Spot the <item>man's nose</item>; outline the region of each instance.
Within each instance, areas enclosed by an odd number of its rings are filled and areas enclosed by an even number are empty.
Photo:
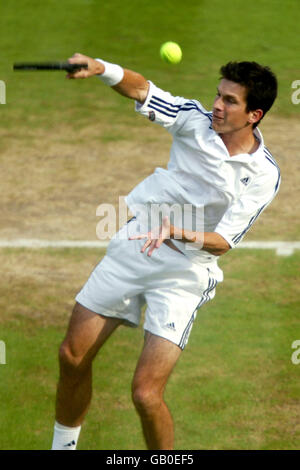
[[[222,110],[223,108],[223,101],[221,97],[222,96],[216,96],[214,103],[214,107],[215,109]]]

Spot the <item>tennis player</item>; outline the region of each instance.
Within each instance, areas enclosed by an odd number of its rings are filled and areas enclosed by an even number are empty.
[[[173,140],[167,169],[159,168],[131,191],[125,200],[134,217],[110,240],[106,255],[94,270],[77,296],[67,333],[59,351],[60,375],[57,392],[56,417],[52,449],[76,449],[82,423],[88,410],[92,394],[92,363],[100,348],[119,325],[138,326],[140,319],[142,305],[147,304],[144,324],[145,342],[135,370],[132,385],[133,402],[140,417],[147,449],[174,449],[174,429],[172,417],[164,399],[164,391],[169,377],[187,343],[198,309],[214,297],[217,283],[223,281],[223,274],[218,265],[218,257],[237,246],[256,220],[273,199],[279,189],[280,173],[277,164],[264,144],[263,137],[257,126],[272,105],[277,95],[277,79],[271,70],[254,62],[231,62],[220,68],[221,75],[211,112],[206,111],[199,101],[173,96],[159,88],[139,74],[102,60],[76,54],[68,62],[73,63],[88,62],[88,69],[69,74],[68,78],[75,79],[97,76],[106,84],[122,95],[135,100],[136,111],[172,134]],[[153,206],[189,208],[188,224],[180,223],[169,213],[162,213],[162,219],[156,226],[149,215]]]

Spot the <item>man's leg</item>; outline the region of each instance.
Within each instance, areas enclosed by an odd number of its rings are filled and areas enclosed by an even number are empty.
[[[91,400],[92,392],[92,362],[97,353],[100,348],[116,328],[123,321],[116,319],[103,317],[95,313],[76,303],[73,310],[66,336],[60,348],[59,353],[60,376],[57,389],[56,406],[56,422],[61,425],[73,428],[80,426],[87,412]]]
[[[146,332],[144,347],[138,362],[135,373],[132,386],[132,391],[133,401],[141,419],[143,431],[148,449],[153,450],[172,450],[174,439],[174,429],[172,417],[163,398],[164,390],[168,379],[182,351],[178,346],[171,342],[148,332]]]

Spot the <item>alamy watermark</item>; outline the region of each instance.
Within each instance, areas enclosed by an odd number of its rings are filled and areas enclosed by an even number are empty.
[[[6,364],[6,346],[4,341],[0,340],[0,364]]]
[[[291,97],[291,100],[293,104],[298,105],[300,102],[300,80],[295,80],[294,82],[293,80],[291,87],[296,90],[292,93]]]
[[[171,204],[161,203],[135,204],[130,206],[130,211],[136,218],[138,224],[133,224],[127,223],[130,216],[125,196],[119,196],[119,208],[118,215],[114,205],[110,204],[102,204],[97,207],[96,212],[96,216],[102,217],[98,223],[96,229],[97,238],[101,240],[113,239],[127,239],[132,236],[152,232],[152,235],[158,233],[158,230],[162,223],[163,218],[167,216],[171,224],[179,228],[203,234],[204,230],[204,210],[203,206],[196,207],[191,204]],[[199,238],[196,243],[185,243],[186,249],[194,250],[203,248],[203,241]],[[178,240],[182,240],[182,234],[176,234],[172,238]],[[117,232],[117,226],[124,229]],[[170,234],[165,237],[171,239]]]
[[[0,80],[0,104],[6,104],[6,85],[4,81]]]
[[[295,350],[291,356],[291,360],[294,365],[296,365],[300,364],[300,340],[294,340],[291,346],[293,350],[294,348]]]

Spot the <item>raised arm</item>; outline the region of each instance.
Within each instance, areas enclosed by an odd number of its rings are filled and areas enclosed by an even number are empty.
[[[95,75],[102,76],[104,82],[107,77],[107,84],[111,80],[112,82],[120,80],[119,82],[111,86],[115,91],[128,98],[133,99],[143,104],[148,94],[149,84],[145,78],[140,74],[133,71],[116,66],[112,64],[106,64],[87,56],[77,53],[67,60],[71,63],[88,63],[88,69],[82,69],[76,72],[67,74],[67,77],[71,79],[79,79],[88,78]]]

